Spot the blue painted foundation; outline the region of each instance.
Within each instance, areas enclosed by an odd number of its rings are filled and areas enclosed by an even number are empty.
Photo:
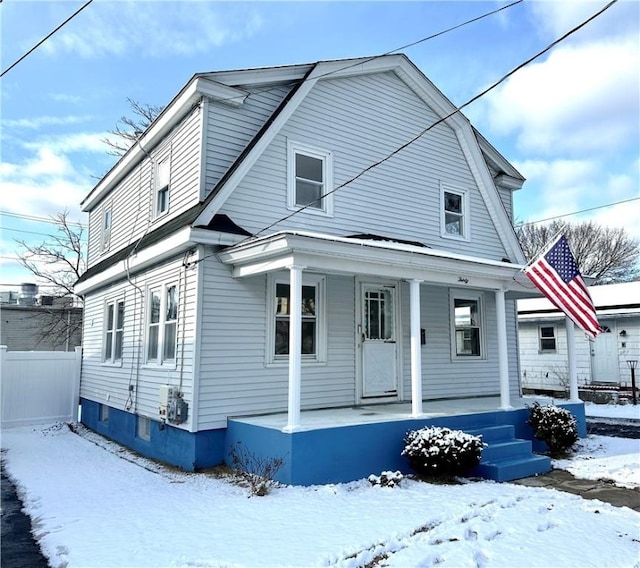
[[[399,470],[406,474],[411,472],[407,459],[401,456],[403,441],[407,431],[427,426],[440,426],[469,431],[508,426],[511,438],[507,440],[496,440],[497,445],[486,454],[495,457],[508,446],[518,455],[523,446],[517,439],[530,441],[534,451],[546,451],[545,444],[534,439],[531,427],[527,424],[528,410],[497,411],[433,418],[412,419],[312,429],[286,433],[278,429],[249,423],[240,419],[228,419],[228,429],[211,430],[192,433],[170,426],[160,429],[160,423],[152,421],[150,441],[137,437],[137,415],[110,408],[108,422],[100,421],[100,403],[82,399],[82,421],[87,427],[144,455],[192,471],[229,462],[229,450],[239,441],[250,453],[259,458],[283,458],[284,464],[276,476],[277,480],[285,484],[306,485],[346,482],[367,477],[385,470]],[[580,437],[586,436],[586,422],[583,404],[558,404],[571,411],[576,418]],[[532,458],[529,476],[540,472],[545,464]],[[523,466],[514,464],[511,468],[514,472],[528,474]],[[488,477],[503,481],[511,474],[503,473]]]

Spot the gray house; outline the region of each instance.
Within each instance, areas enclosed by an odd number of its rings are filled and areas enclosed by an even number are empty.
[[[285,457],[280,479],[289,483],[344,482],[389,467],[406,468],[399,455],[405,430],[427,424],[505,428],[511,437],[528,435],[520,393],[515,298],[531,292],[521,272],[524,259],[512,227],[512,194],[525,180],[414,65],[403,55],[195,74],[136,143],[86,197],[81,206],[89,213],[88,269],[75,286],[85,299],[81,395],[83,423],[150,456],[193,470],[223,462],[233,444],[241,442],[258,455]],[[486,468],[495,479],[526,475],[549,466],[530,454]]]

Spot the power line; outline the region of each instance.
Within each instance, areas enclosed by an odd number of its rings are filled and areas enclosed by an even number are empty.
[[[11,212],[4,210],[0,210],[0,215],[8,216],[35,222],[42,222],[50,224],[60,224],[58,220],[54,218],[49,218]],[[77,221],[69,221],[69,223],[75,226],[79,226],[86,229],[86,224],[81,223]]]
[[[534,221],[524,221],[516,224],[515,227],[519,227],[525,225],[532,225],[565,217],[570,216],[605,208],[611,207],[617,205],[635,201],[640,200],[640,197],[632,198],[620,201],[584,209],[577,211],[546,218]]]
[[[47,40],[66,24],[70,21],[90,4],[94,1],[92,0],[88,0],[87,2],[58,26],[23,55],[0,74],[0,77],[2,77],[34,51]]]
[[[38,235],[48,237],[52,237],[52,235],[51,234],[25,230],[12,228],[4,227],[3,226],[0,230],[3,231],[7,231],[23,233],[27,234]]]
[[[517,66],[488,87],[443,117],[434,122],[408,141],[391,152],[381,159],[369,165],[354,176],[319,198],[315,200],[272,223],[255,233],[252,237],[256,237],[280,223],[289,219],[308,208],[313,206],[324,198],[334,193],[352,183],[369,171],[381,165],[418,140],[428,132],[453,116],[497,87],[514,74],[547,52],[599,16],[619,0],[612,0],[593,15],[567,32],[540,51]]]

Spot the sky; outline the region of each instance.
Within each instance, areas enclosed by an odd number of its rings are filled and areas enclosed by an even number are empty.
[[[204,473],[192,474],[165,467],[134,454],[80,426],[73,433],[64,423],[38,427],[5,429],[1,439],[6,470],[17,485],[27,513],[36,520],[33,532],[52,568],[126,568],[163,567],[185,568],[300,567],[318,566],[345,568],[379,565],[401,568],[436,566],[440,568],[468,566],[487,568],[552,566],[556,568],[583,566],[627,568],[638,567],[640,512],[553,489],[480,481],[456,485],[423,483],[405,477],[396,488],[372,486],[365,479],[349,483],[307,487],[277,486],[266,497],[249,497],[249,491],[227,479]],[[640,489],[640,440],[593,436],[579,441],[572,457],[553,464],[583,479],[605,479],[616,485]]]
[[[66,209],[71,220],[86,224],[86,214],[80,211],[80,201],[116,161],[102,141],[122,116],[131,116],[127,97],[148,105],[166,105],[195,72],[290,64],[383,54],[509,4],[505,2],[369,2],[286,2],[136,1],[96,0],[1,78],[0,245],[0,290],[15,289],[19,283],[34,281],[33,275],[16,264],[17,238],[37,245],[56,229],[44,221]],[[476,127],[528,180],[515,195],[515,222],[537,221],[563,215],[570,221],[593,220],[604,225],[625,228],[632,237],[640,238],[640,5],[636,0],[619,0],[611,8],[463,111]],[[402,50],[454,104],[464,103],[605,6],[607,1],[524,1],[497,14]],[[1,69],[5,70],[85,3],[74,1],[5,0],[0,3]]]

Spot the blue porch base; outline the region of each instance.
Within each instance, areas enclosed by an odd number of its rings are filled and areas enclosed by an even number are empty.
[[[137,415],[110,407],[108,420],[100,421],[100,403],[81,399],[83,425],[148,457],[192,471],[229,462],[229,451],[238,441],[257,458],[283,458],[284,464],[276,476],[277,480],[285,484],[302,485],[348,482],[387,470],[397,470],[411,474],[407,459],[401,456],[406,431],[427,426],[440,426],[472,432],[481,430],[490,447],[486,449],[476,475],[502,481],[538,474],[548,469],[548,458],[531,455],[531,451],[545,451],[545,444],[533,439],[532,429],[527,423],[528,409],[485,412],[430,418],[396,420],[317,428],[286,433],[279,429],[256,424],[244,419],[228,419],[228,428],[192,433],[172,426],[160,427],[160,423],[151,420],[150,440],[145,440],[137,436]],[[586,436],[586,422],[583,404],[564,403],[559,405],[571,411],[576,418],[580,437]],[[502,467],[495,467],[502,460]]]

